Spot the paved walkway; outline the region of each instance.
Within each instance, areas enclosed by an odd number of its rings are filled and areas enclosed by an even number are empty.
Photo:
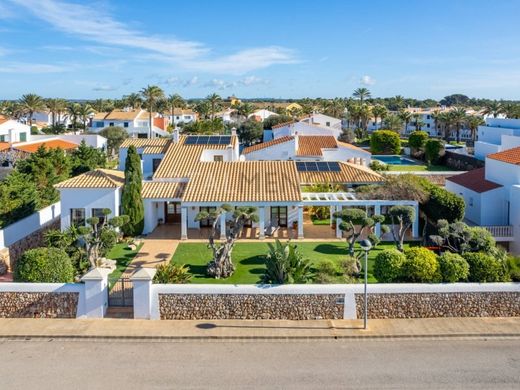
[[[454,318],[369,320],[369,330],[363,330],[361,321],[357,320],[278,321],[270,320],[255,321],[239,320],[173,321],[128,320],[122,319],[84,320],[70,319],[0,319],[0,338],[21,338],[32,337],[55,338],[109,338],[138,339],[309,339],[362,338],[440,338],[495,337],[520,337],[520,317],[514,318]]]

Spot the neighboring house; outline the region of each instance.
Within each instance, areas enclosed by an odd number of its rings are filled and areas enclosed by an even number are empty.
[[[327,135],[332,136],[337,139],[342,133],[341,128],[329,127],[316,126],[305,122],[290,122],[278,124],[272,127],[272,131],[264,134],[264,141],[268,141],[272,139],[275,139],[286,136],[303,135]],[[269,139],[268,136],[273,137]]]
[[[337,141],[335,137],[330,135],[307,136],[301,135],[296,135],[292,136],[283,136],[270,141],[254,145],[246,148],[242,151],[242,155],[245,160],[263,160],[267,161],[272,160],[318,161],[345,161],[357,164],[368,166],[371,160],[371,153],[355,146],[350,144]]]
[[[29,126],[3,116],[0,116],[0,143],[6,143],[25,142],[31,140],[31,132]]]
[[[184,124],[193,122],[197,121],[198,117],[198,114],[193,111],[189,109],[185,109],[175,108],[173,117],[171,114],[171,111],[170,111],[164,114],[168,117],[170,123],[172,123],[176,125],[180,123],[184,123]]]
[[[342,127],[342,120],[337,118],[322,114],[318,113],[314,113],[300,120],[300,122],[306,123],[315,126],[331,128],[341,131]]]
[[[123,156],[131,145],[136,146],[142,158],[145,175],[142,192],[145,217],[144,234],[149,234],[160,224],[172,224],[171,237],[176,239],[201,238],[201,229],[209,227],[213,221],[209,220],[194,221],[199,211],[210,211],[223,204],[234,206],[253,206],[258,208],[259,221],[248,223],[257,238],[264,238],[272,229],[293,227],[299,238],[304,238],[304,208],[312,206],[327,206],[333,211],[341,210],[345,206],[363,206],[380,215],[382,208],[395,204],[409,204],[417,208],[417,201],[407,201],[358,200],[347,188],[363,184],[374,184],[383,181],[382,176],[365,167],[345,162],[321,161],[241,161],[239,157],[239,144],[236,136],[181,136],[175,131],[171,138],[158,140],[127,139],[120,149]],[[118,215],[124,175],[122,171],[96,170],[66,181],[55,186],[60,190],[62,213],[61,228],[65,229],[72,224],[85,225],[85,219],[99,214],[101,208],[109,208],[114,216]],[[343,192],[319,193],[306,192],[307,186],[316,184],[337,184],[343,186]],[[221,238],[225,236],[227,220],[232,217],[230,213],[221,217],[217,224]],[[326,233],[342,237],[337,222],[335,231],[329,226],[322,227]],[[419,222],[417,217],[413,228],[414,238],[419,234]],[[120,167],[123,166],[124,157],[120,157]]]
[[[142,138],[147,138],[149,135],[149,113],[141,109],[136,110],[114,110],[108,113],[99,113],[94,115],[90,121],[89,131],[97,133],[107,127],[114,126],[122,127],[128,132],[131,137]],[[168,119],[157,113],[153,113],[152,118],[152,137],[163,136],[170,135],[167,131]]]
[[[451,177],[446,179],[446,189],[463,197],[466,203],[465,216],[467,221],[476,225],[485,227],[490,230],[498,241],[508,242],[510,251],[514,253],[520,253],[520,146],[497,153],[487,155],[485,159],[486,163],[484,168],[479,169]]]
[[[303,108],[301,105],[295,102],[288,104],[285,107],[286,112],[289,113],[292,111],[296,111],[304,109]]]
[[[266,109],[261,109],[257,110],[248,116],[248,118],[254,117],[257,121],[262,121],[262,122],[266,119],[272,116],[278,116],[278,114],[274,112],[270,111]]]
[[[97,149],[106,150],[107,144],[107,139],[97,134],[88,134],[80,133],[78,134],[70,134],[48,135],[39,135],[41,134],[31,136],[32,141],[44,141],[53,139],[57,139],[73,143],[79,145],[83,141],[85,141],[86,145]]]
[[[33,123],[37,123],[39,127],[48,127],[53,125],[53,114],[48,111],[39,111],[33,113],[32,117]],[[70,124],[71,126],[71,121],[68,113],[64,112],[64,113],[54,115],[54,124],[58,125],[61,124],[68,128]]]
[[[25,158],[30,154],[35,152],[42,146],[48,149],[61,149],[65,151],[71,151],[77,148],[79,144],[61,139],[57,137],[53,137],[41,141],[33,140],[29,142],[9,143],[4,143],[0,142],[0,165],[7,166],[13,166],[17,160]]]
[[[219,112],[215,114],[215,118],[221,118],[223,122],[227,123],[234,122],[236,121],[237,109],[228,108],[223,111]]]
[[[484,160],[488,154],[496,153],[519,146],[520,146],[520,119],[515,119],[495,118],[487,117],[485,125],[479,126],[477,134],[478,141],[475,143],[474,152],[475,157],[481,160]]]

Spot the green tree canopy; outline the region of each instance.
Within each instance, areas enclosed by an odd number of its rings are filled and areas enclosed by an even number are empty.
[[[136,236],[142,233],[144,226],[144,207],[141,194],[142,186],[142,180],[141,161],[136,149],[132,144],[128,149],[125,165],[125,182],[122,194],[122,206],[123,214],[128,216],[128,222],[122,226],[123,232],[127,235],[132,236]]]

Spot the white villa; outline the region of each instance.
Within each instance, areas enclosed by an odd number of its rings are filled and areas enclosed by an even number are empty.
[[[307,136],[311,135],[316,136],[332,136],[337,139],[342,133],[341,128],[317,126],[306,122],[298,122],[290,121],[292,122],[283,123],[273,126],[271,131],[264,131],[264,141],[268,141],[282,137],[300,135]]]
[[[479,169],[451,177],[446,179],[446,189],[463,197],[466,205],[465,214],[465,219],[470,223],[484,227],[492,232],[497,241],[508,243],[511,253],[520,253],[520,146],[493,154],[488,154],[485,159],[486,163],[484,168]]]
[[[40,111],[34,112],[32,116],[33,124],[40,128],[45,127],[51,126],[53,123],[53,114],[49,111]],[[67,128],[71,124],[71,120],[69,115],[66,111],[62,113],[54,115],[54,123],[59,125],[63,125]]]
[[[97,133],[109,126],[118,126],[124,128],[128,132],[131,137],[141,138],[145,138],[149,137],[149,113],[141,109],[136,110],[114,110],[108,113],[97,113],[90,119],[89,131]],[[167,127],[169,123],[168,118],[158,113],[153,113],[152,118],[153,122],[152,127],[152,138],[158,136],[168,136]]]
[[[270,141],[257,144],[246,148],[241,152],[245,160],[283,160],[306,161],[345,161],[366,166],[370,165],[371,157],[371,153],[365,150],[348,143],[341,142],[331,135],[296,135],[292,136],[283,136]]]
[[[254,206],[258,208],[259,221],[250,223],[244,231],[244,238],[255,238],[262,239],[266,237],[293,238],[314,237],[331,238],[343,236],[338,223],[332,219],[329,225],[316,226],[308,222],[307,207],[312,206],[325,206],[334,211],[353,206],[364,206],[370,214],[380,214],[388,207],[395,204],[408,204],[418,209],[417,201],[358,200],[349,189],[358,185],[378,183],[383,180],[382,176],[361,165],[335,161],[242,161],[239,155],[239,144],[236,136],[182,136],[176,131],[172,138],[150,139],[126,139],[120,150],[120,170],[95,170],[67,180],[57,185],[61,195],[61,228],[65,229],[72,224],[84,224],[87,217],[101,215],[102,208],[110,208],[113,217],[120,214],[121,190],[124,184],[123,168],[128,147],[133,144],[141,156],[144,175],[142,194],[145,213],[144,234],[149,234],[159,227],[167,231],[168,236],[179,239],[200,238],[206,237],[212,220],[194,221],[200,211],[208,211],[225,203],[234,206]],[[336,184],[341,186],[341,192],[308,193],[309,186],[315,184]],[[223,216],[219,223],[221,238],[225,233],[227,216]],[[412,231],[414,237],[419,237],[419,224],[416,218]]]
[[[169,117],[169,122],[177,126],[180,122],[185,124],[197,121],[198,117],[197,113],[189,109],[185,109],[175,108],[173,114],[175,115],[171,116],[171,111],[165,114]]]
[[[478,140],[475,144],[475,157],[481,160],[484,160],[488,154],[496,153],[519,146],[520,146],[520,119],[515,119],[495,118],[487,117],[485,125],[478,127]]]
[[[257,110],[248,116],[248,118],[254,118],[258,121],[262,121],[262,122],[266,119],[272,116],[278,116],[278,114],[274,112],[270,111],[266,109],[260,109],[258,110]]]
[[[12,119],[2,116],[0,116],[0,144],[4,143],[8,143],[25,142],[31,140],[31,132],[29,126]]]
[[[342,120],[334,117],[319,113],[314,113],[300,120],[300,122],[306,123],[315,126],[330,128],[341,131],[342,127]]]

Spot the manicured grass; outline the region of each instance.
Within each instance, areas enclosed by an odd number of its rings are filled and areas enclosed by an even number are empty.
[[[311,218],[313,225],[330,225],[330,218],[325,219],[321,220],[317,219],[313,219]]]
[[[431,172],[448,171],[454,170],[450,168],[445,166],[439,165],[429,165],[431,166],[423,165],[395,165],[389,164],[389,170],[392,171],[407,171],[405,172],[411,171],[409,172],[416,171],[427,171]]]
[[[265,256],[268,251],[268,243],[258,242],[244,243],[236,243],[233,253],[233,261],[236,267],[235,273],[229,279],[215,279],[207,277],[205,273],[207,264],[211,259],[211,251],[205,243],[181,243],[172,257],[172,262],[179,264],[184,264],[188,265],[193,276],[192,283],[225,284],[252,284],[259,283],[265,270]],[[345,242],[331,241],[333,242],[295,242],[298,248],[305,258],[310,259],[314,266],[324,261],[331,261],[339,265],[347,256],[347,247]],[[372,273],[374,258],[381,251],[394,247],[393,243],[383,243],[370,252],[368,264],[369,282],[373,283],[377,282]]]
[[[110,279],[113,280],[120,278],[123,272],[124,272],[128,265],[134,258],[143,244],[139,245],[135,251],[133,251],[128,248],[128,244],[123,242],[124,243],[119,243],[114,246],[107,256],[108,259],[116,260],[116,268],[109,276]]]

